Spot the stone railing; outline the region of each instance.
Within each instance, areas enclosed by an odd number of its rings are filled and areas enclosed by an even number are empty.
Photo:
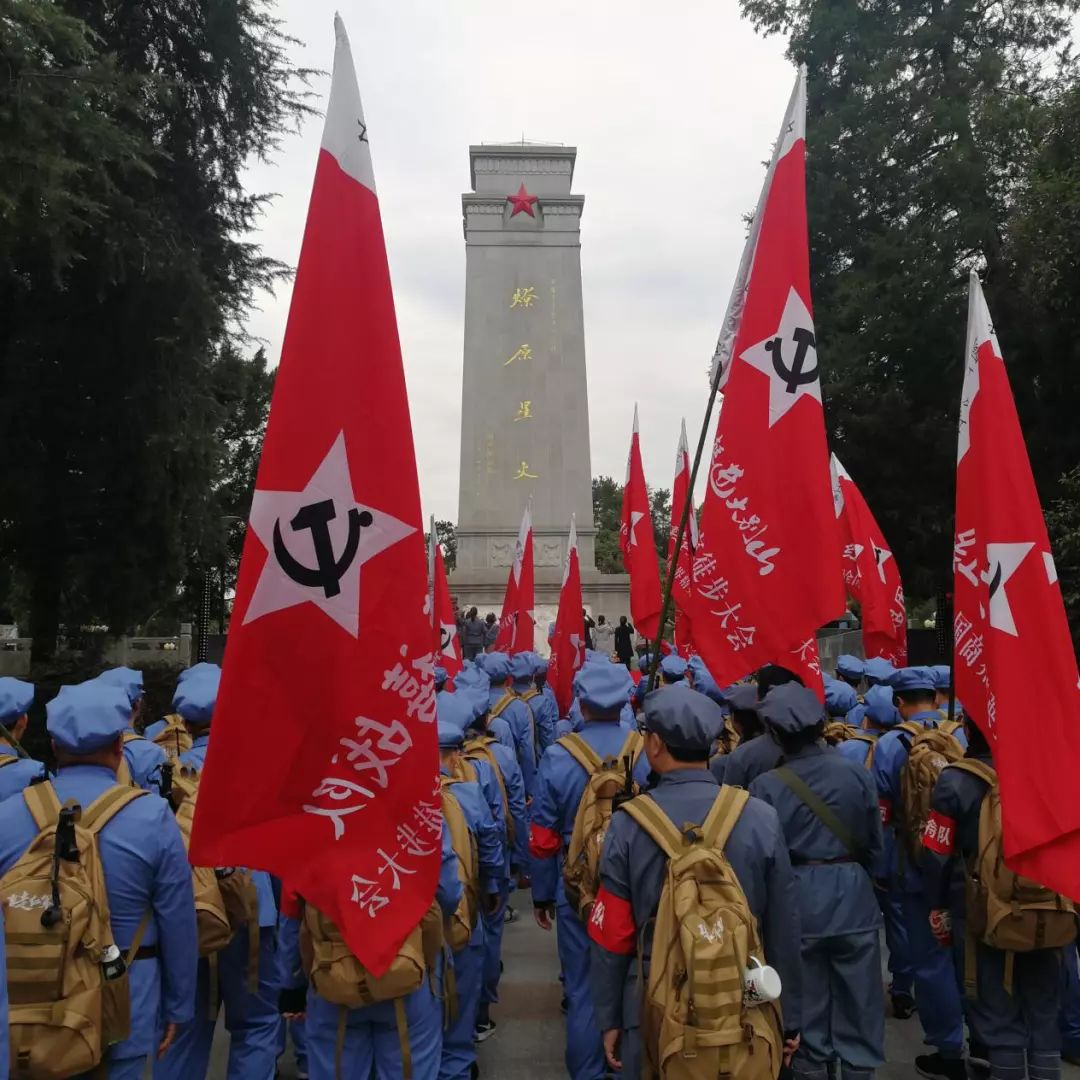
[[[156,665],[182,669],[191,665],[193,657],[192,632],[191,624],[181,624],[178,635],[158,637],[123,637],[111,639],[102,652],[102,659],[107,665],[138,668],[149,665]],[[12,676],[26,678],[30,673],[31,639],[26,637],[0,638],[0,676]]]

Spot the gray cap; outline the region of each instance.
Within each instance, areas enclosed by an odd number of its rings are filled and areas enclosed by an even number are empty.
[[[733,686],[724,691],[725,698],[731,710],[746,711],[756,711],[758,704],[758,698],[757,685],[750,683],[741,683]]]
[[[759,713],[765,724],[780,732],[791,734],[814,727],[825,719],[824,707],[812,691],[796,683],[786,683],[769,691],[758,707]]]
[[[708,750],[723,728],[725,716],[721,707],[683,682],[662,687],[646,695],[644,702],[645,729],[658,735],[667,746],[678,749],[693,750]]]

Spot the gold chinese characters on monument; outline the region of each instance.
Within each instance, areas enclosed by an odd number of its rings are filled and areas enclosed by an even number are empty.
[[[531,346],[527,344],[523,344],[504,362],[503,366],[508,366],[517,360],[527,360],[532,358],[532,351]]]
[[[511,309],[519,307],[526,308],[530,308],[537,300],[535,286],[528,286],[515,288],[512,294],[510,306]]]
[[[538,474],[534,474],[529,471],[529,466],[527,461],[522,461],[514,478],[515,480],[528,479],[534,479],[538,478]]]
[[[518,410],[514,418],[514,423],[524,420],[533,419],[532,400],[524,400],[520,402]]]

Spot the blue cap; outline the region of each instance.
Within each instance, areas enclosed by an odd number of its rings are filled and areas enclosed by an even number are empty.
[[[888,683],[894,692],[921,691],[937,691],[934,673],[929,667],[906,667],[894,672]]]
[[[116,667],[107,670],[98,675],[96,680],[106,684],[120,687],[127,694],[130,704],[134,705],[143,696],[144,688],[144,678],[142,672],[128,667]]]
[[[70,754],[83,755],[95,752],[113,743],[129,726],[131,715],[131,705],[126,693],[122,688],[95,680],[62,687],[60,693],[47,704],[47,730],[58,747]]]
[[[534,664],[534,676],[546,676],[549,669],[549,661],[538,654],[533,654],[536,658]]]
[[[724,715],[722,709],[715,703],[682,682],[659,688],[646,695],[644,705],[645,729],[658,735],[667,746],[687,750],[708,750],[724,728]]]
[[[893,691],[888,685],[880,684],[869,689],[865,696],[866,715],[879,727],[884,728],[892,727],[901,721],[900,715],[893,702]]]
[[[602,711],[612,711],[620,709],[628,700],[633,687],[633,682],[629,673],[624,666],[605,662],[584,665],[575,676],[573,686],[575,696],[585,705],[592,709]]]
[[[449,680],[448,671],[443,667],[437,664],[434,668],[434,678],[436,690],[442,689]]]
[[[872,685],[876,683],[888,683],[897,670],[889,661],[880,657],[876,657],[864,662],[864,674],[866,678]]]
[[[216,664],[203,661],[196,664],[180,673],[177,679],[178,686],[188,679],[193,677],[197,677],[207,674],[215,674],[220,678],[221,671],[221,667]]]
[[[473,693],[468,691],[463,695],[460,691],[452,694],[444,691],[437,694],[436,698],[437,712],[437,719],[440,730],[445,726],[455,728],[460,732],[468,728],[475,718],[475,699]],[[443,741],[440,734],[440,747]]]
[[[836,670],[838,674],[847,678],[857,680],[862,678],[865,674],[865,660],[850,654],[845,654],[838,657],[836,664]]]
[[[584,664],[600,662],[605,663],[610,659],[608,655],[593,649],[586,649]]]
[[[549,624],[547,635],[547,639],[549,642],[553,639],[556,632],[557,625],[554,621]]]
[[[453,723],[444,722],[440,719],[437,726],[439,750],[460,749],[464,743],[463,730]]]
[[[853,687],[846,683],[835,679],[830,679],[825,682],[825,707],[831,717],[846,716],[858,703],[857,695]]]
[[[200,675],[186,679],[178,685],[172,701],[173,708],[185,721],[198,726],[204,726],[210,724],[216,704],[220,680],[220,672],[206,671]]]
[[[672,683],[682,680],[685,676],[688,666],[686,661],[676,653],[671,653],[662,657],[659,667],[660,672],[668,683]]]
[[[492,652],[477,658],[477,664],[489,678],[491,683],[498,685],[504,683],[511,674],[511,662],[507,654],[500,652]]]
[[[482,690],[486,695],[490,686],[490,680],[487,674],[475,664],[468,664],[455,678],[455,688],[459,691],[463,690],[476,689]]]
[[[0,724],[4,724],[17,719],[29,711],[35,696],[35,689],[33,684],[13,677],[0,677]]]
[[[531,680],[534,668],[533,659],[533,654],[527,651],[523,651],[510,657],[510,672],[515,683]]]
[[[724,691],[724,696],[730,708],[739,711],[756,711],[759,703],[757,687],[754,683],[738,683]]]
[[[651,665],[651,655],[648,653],[640,655],[637,662],[638,670],[643,673],[647,672]]]
[[[950,666],[946,665],[936,665],[930,668],[935,680],[935,688],[939,690],[946,691],[952,686],[952,670]]]
[[[813,691],[796,683],[785,683],[770,690],[759,705],[759,713],[765,723],[776,730],[790,734],[811,728],[824,720],[823,708]]]

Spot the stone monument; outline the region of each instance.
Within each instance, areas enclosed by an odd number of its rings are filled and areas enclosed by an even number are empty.
[[[457,564],[450,588],[464,602],[499,612],[520,522],[527,501],[532,500],[538,632],[555,615],[571,513],[576,515],[584,601],[592,613],[605,613],[614,622],[629,612],[627,577],[596,572],[580,254],[580,223],[585,196],[571,192],[576,148],[524,143],[470,146],[472,191],[462,195],[466,257],[466,296]]]

